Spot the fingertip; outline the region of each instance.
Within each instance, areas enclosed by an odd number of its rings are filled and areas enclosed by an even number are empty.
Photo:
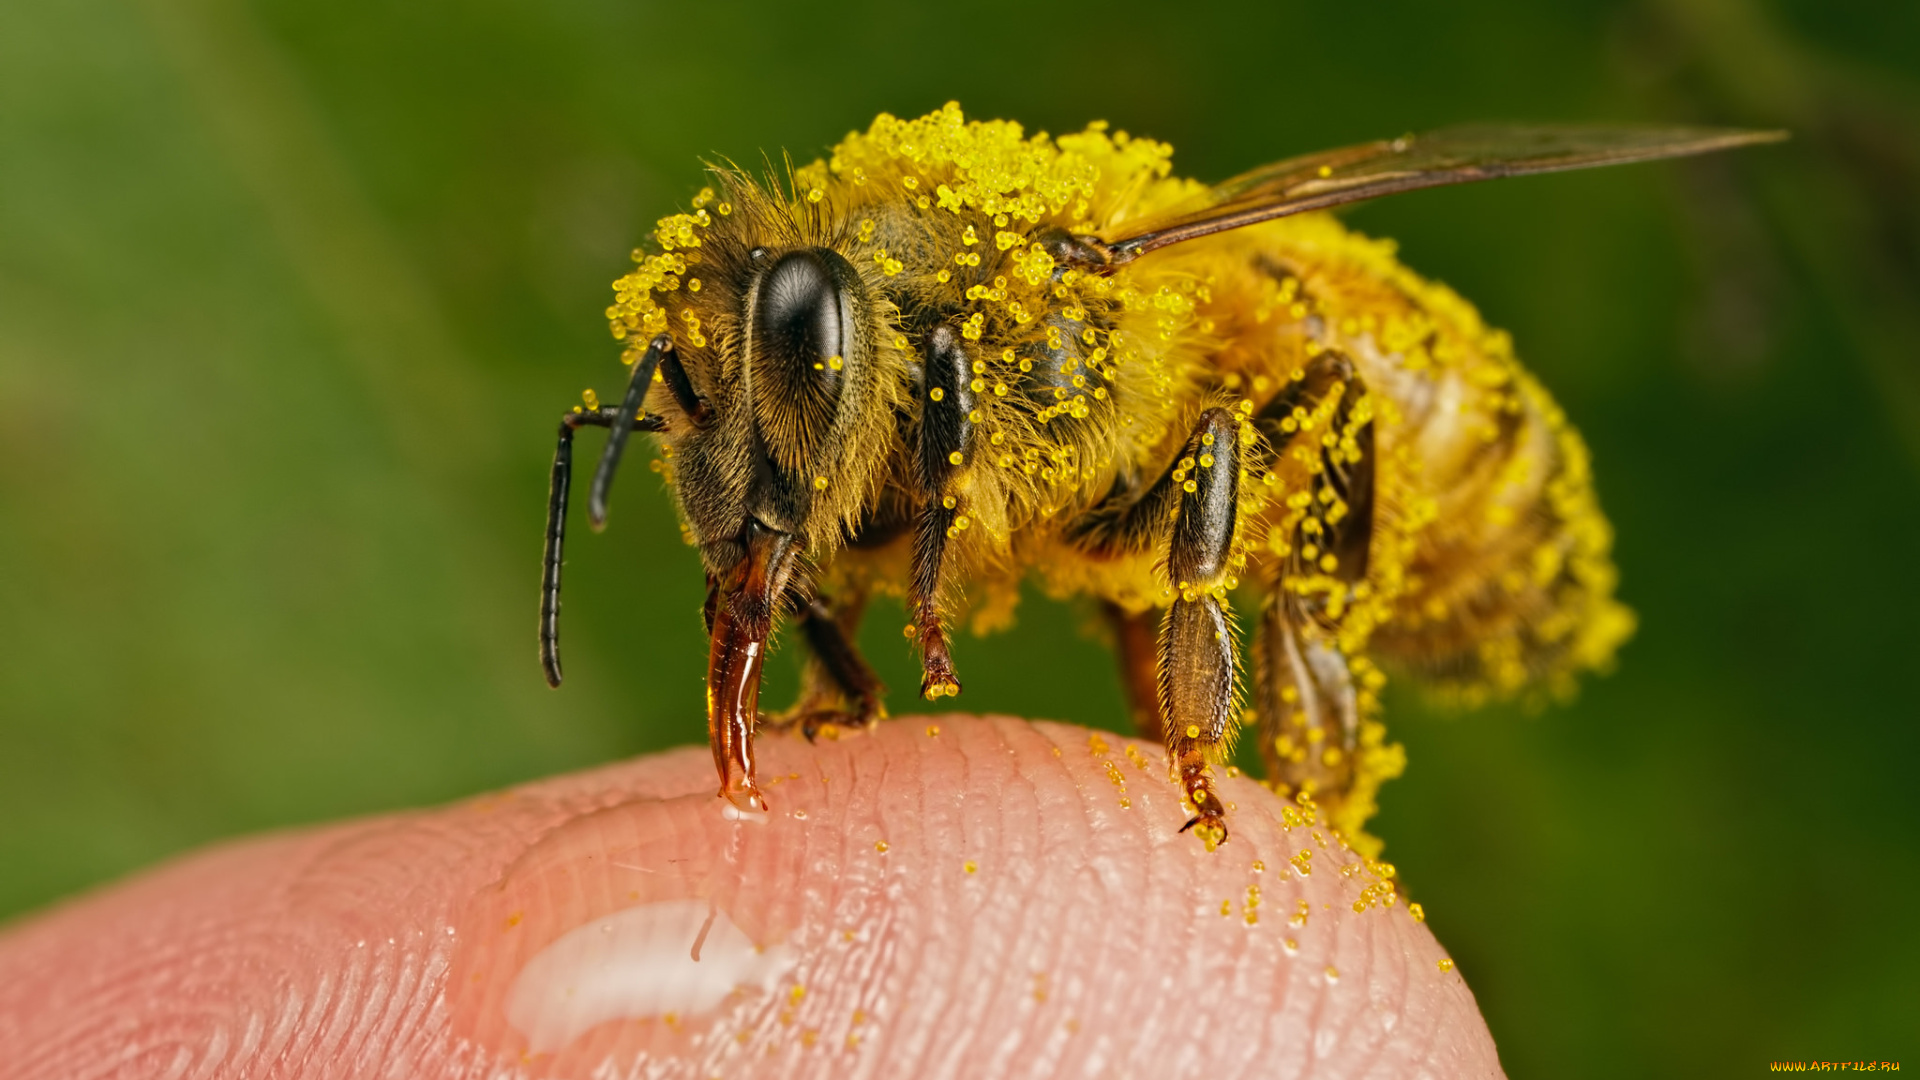
[[[714,795],[710,756],[693,748],[548,781],[439,809],[218,848],[18,927],[0,939],[0,1006],[10,1046],[28,1046],[26,1076],[71,1075],[78,1057],[140,1050],[127,1061],[200,1063],[219,1044],[231,1076],[304,1067],[426,1076],[508,1071],[522,1075],[809,1076],[1309,1075],[1499,1075],[1497,1056],[1470,993],[1429,932],[1340,839],[1244,777],[1222,781],[1234,841],[1213,852],[1181,829],[1180,794],[1157,747],[1061,725],[947,716],[897,721],[812,745],[796,736],[762,736],[760,779],[775,809],[746,815]]]

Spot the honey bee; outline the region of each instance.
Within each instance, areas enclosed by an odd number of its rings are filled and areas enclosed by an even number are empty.
[[[883,115],[818,160],[766,181],[722,163],[687,211],[663,219],[606,313],[632,375],[619,405],[576,407],[562,416],[549,496],[538,640],[547,680],[561,684],[557,620],[573,435],[581,425],[611,429],[589,491],[589,523],[604,526],[609,489],[631,431],[654,432],[686,533],[705,563],[709,733],[723,797],[742,812],[766,809],[752,755],[756,725],[870,724],[885,716],[883,687],[852,642],[868,596],[903,595],[928,700],[960,693],[948,626],[964,614],[982,631],[1008,623],[1022,581],[1033,577],[1050,595],[1094,597],[1111,619],[1125,685],[1139,730],[1164,742],[1194,830],[1210,849],[1228,836],[1215,778],[1242,723],[1254,724],[1271,785],[1317,808],[1361,846],[1377,788],[1404,767],[1378,716],[1385,668],[1470,701],[1569,683],[1576,672],[1606,665],[1634,622],[1616,599],[1610,528],[1594,499],[1587,448],[1559,408],[1467,301],[1399,264],[1391,244],[1349,231],[1322,210],[1413,188],[1702,153],[1779,138],[1776,133],[1690,128],[1462,127],[1288,159],[1210,188],[1171,175],[1170,147],[1098,124],[1056,139],[1005,121],[970,121],[952,104],[917,120]],[[795,619],[809,650],[799,702],[776,717],[757,708],[763,654],[780,619]],[[1245,696],[1235,597],[1251,623],[1252,694]]]

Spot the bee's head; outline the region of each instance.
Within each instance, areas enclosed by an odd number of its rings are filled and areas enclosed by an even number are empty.
[[[677,495],[688,528],[716,582],[753,577],[777,599],[792,563],[775,550],[823,556],[840,543],[873,499],[880,469],[892,452],[905,361],[893,325],[891,305],[834,242],[810,233],[783,205],[765,199],[753,213],[741,205],[709,227],[688,259],[687,284],[664,303],[681,362],[703,405],[702,414],[672,418],[667,434]]]

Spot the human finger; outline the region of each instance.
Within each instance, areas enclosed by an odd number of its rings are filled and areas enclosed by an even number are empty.
[[[1338,837],[1249,779],[1224,780],[1233,836],[1215,852],[1179,829],[1186,819],[1158,748],[1065,725],[951,717],[896,720],[834,741],[765,735],[757,743],[770,814],[744,816],[713,796],[712,766],[704,750],[677,751],[529,785],[442,808],[227,844],[19,924],[0,937],[0,1041],[19,1076],[259,1076],[1040,1077],[1499,1076],[1498,1058],[1469,991],[1425,926]]]

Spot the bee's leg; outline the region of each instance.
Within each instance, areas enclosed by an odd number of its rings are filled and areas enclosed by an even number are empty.
[[[971,417],[975,402],[971,361],[954,329],[942,324],[929,333],[918,425],[916,473],[922,505],[912,544],[909,606],[923,667],[922,697],[930,700],[959,694],[961,687],[955,675],[940,606],[946,542],[969,524],[955,481],[965,465],[973,425]]]
[[[1351,360],[1335,350],[1322,351],[1303,369],[1301,378],[1289,383],[1252,418],[1275,452],[1269,468],[1289,482],[1312,490],[1311,535],[1302,532],[1291,545],[1287,568],[1290,572],[1329,575],[1351,587],[1367,578],[1374,516],[1375,451],[1371,416],[1358,413],[1367,390]],[[1318,561],[1332,555],[1331,568]]]
[[[1304,792],[1330,808],[1351,786],[1359,728],[1357,696],[1346,660],[1332,644],[1304,638],[1296,628],[1284,596],[1277,593],[1267,599],[1254,637],[1255,681],[1254,708],[1259,720],[1260,747],[1270,780],[1285,785],[1288,793]]]
[[[1349,660],[1331,640],[1348,597],[1334,598],[1327,588],[1352,590],[1367,579],[1375,512],[1373,427],[1361,406],[1366,390],[1350,360],[1336,352],[1324,352],[1297,379],[1253,418],[1275,449],[1274,469],[1294,489],[1311,493],[1311,509],[1294,528],[1279,575],[1261,613],[1254,646],[1256,672],[1254,706],[1260,725],[1260,747],[1270,781],[1318,801],[1331,819],[1358,828],[1354,817],[1339,813],[1350,797],[1370,801],[1372,788],[1397,768],[1379,753],[1381,730],[1364,722]],[[1288,578],[1318,582],[1311,591],[1298,592],[1287,586]],[[1369,725],[1374,729],[1370,752],[1362,735]]]
[[[787,712],[769,719],[769,723],[783,727],[797,724],[811,742],[826,723],[848,723],[865,728],[885,717],[884,686],[853,644],[867,599],[863,590],[849,590],[833,603],[815,596],[800,612],[800,628],[811,650],[803,670],[801,690],[796,704]]]
[[[1224,752],[1236,720],[1235,630],[1224,600],[1231,582],[1241,451],[1238,420],[1228,410],[1216,408],[1203,413],[1172,475],[1177,499],[1166,569],[1177,594],[1162,623],[1159,654],[1159,695],[1170,761],[1195,815],[1185,828],[1194,828],[1210,849],[1225,840],[1224,807],[1215,791],[1212,770]]]
[[[1160,709],[1160,699],[1157,675],[1157,620],[1150,612],[1132,613],[1108,601],[1102,606],[1113,632],[1123,688],[1137,730],[1143,738],[1161,741],[1166,737]]]
[[[559,427],[558,440],[550,476],[549,502],[543,550],[539,637],[539,650],[542,667],[549,685],[556,688],[562,684],[562,674],[558,642],[558,625],[566,514],[570,494],[574,432],[581,426],[612,427],[620,414],[614,407],[605,407],[593,410],[574,410],[562,415]],[[656,417],[629,418],[627,426],[630,430],[655,431],[661,428]]]

